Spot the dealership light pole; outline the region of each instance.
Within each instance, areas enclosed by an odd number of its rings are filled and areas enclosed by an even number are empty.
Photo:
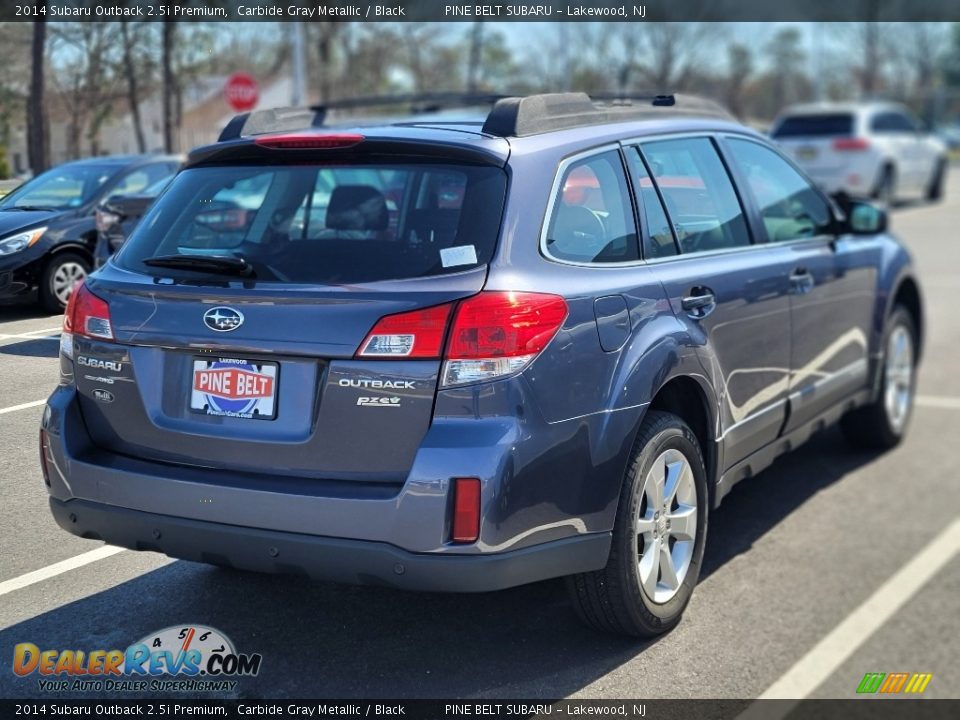
[[[306,60],[303,22],[292,22],[291,26],[292,74],[291,105],[295,107],[306,103]]]

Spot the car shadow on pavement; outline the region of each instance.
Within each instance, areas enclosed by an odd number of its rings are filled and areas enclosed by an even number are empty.
[[[269,576],[225,570],[179,561],[29,619],[0,631],[0,656],[11,658],[15,644],[29,641],[41,648],[122,649],[151,633],[173,625],[200,624],[215,627],[231,638],[239,652],[263,654],[262,669],[256,678],[242,678],[236,691],[220,697],[346,698],[555,697],[569,695],[635,657],[650,644],[597,634],[581,626],[566,602],[560,581],[545,582],[495,593],[466,595],[418,594],[380,588],[342,586],[289,576]],[[38,696],[37,675],[22,679],[0,672],[0,697]],[[68,575],[47,582],[70,584]]]
[[[11,658],[14,644],[30,641],[42,648],[122,649],[153,632],[173,625],[200,624],[215,627],[233,640],[239,652],[263,654],[263,665],[258,677],[241,679],[237,690],[223,697],[310,698],[390,697],[403,698],[553,698],[571,695],[640,655],[656,641],[644,642],[596,633],[580,625],[566,600],[562,581],[549,581],[495,593],[465,595],[419,594],[372,587],[352,587],[312,581],[303,577],[258,575],[179,561],[48,611],[0,631],[0,657]],[[875,456],[851,454],[836,431],[830,431],[752,480],[739,484],[712,518],[703,577],[714,573],[815,494]],[[69,589],[74,582],[108,583],[111,572],[124,573],[131,556],[123,554],[48,581]],[[24,679],[0,672],[0,698],[38,695],[36,676]]]
[[[56,321],[62,319],[62,314],[54,314],[40,306],[37,302],[29,302],[17,301],[0,303],[0,323],[31,319],[49,318]]]
[[[880,453],[852,450],[836,426],[816,435],[802,447],[781,457],[769,468],[755,477],[743,480],[723,499],[721,506],[710,515],[707,546],[700,580],[707,577],[737,556],[749,551],[756,541],[817,493],[841,479],[847,474],[877,458]]]
[[[24,357],[51,358],[57,358],[59,354],[59,344],[56,340],[50,338],[19,341],[6,344],[0,344],[0,355],[11,355]]]

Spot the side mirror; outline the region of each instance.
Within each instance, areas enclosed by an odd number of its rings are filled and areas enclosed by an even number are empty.
[[[888,217],[885,210],[871,203],[854,201],[849,207],[848,214],[849,231],[855,235],[872,235],[885,232],[888,227]]]

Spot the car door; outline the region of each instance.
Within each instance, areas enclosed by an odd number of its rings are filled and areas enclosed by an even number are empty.
[[[776,151],[766,145],[751,139],[728,136],[722,141],[742,186],[749,193],[761,219],[761,229],[770,245],[786,253],[788,258],[791,319],[791,373],[789,385],[790,415],[783,432],[788,432],[812,419],[836,403],[865,386],[867,382],[869,337],[876,290],[877,245],[866,240],[836,235],[832,212],[828,203],[806,178]]]
[[[790,314],[786,258],[782,251],[757,245],[750,230],[747,215],[713,139],[706,137],[684,137],[642,142],[628,150],[635,191],[647,219],[644,241],[645,255],[663,285],[677,319],[686,324],[693,339],[701,345],[701,361],[716,390],[720,407],[723,442],[722,472],[776,438],[786,415],[790,354]]]

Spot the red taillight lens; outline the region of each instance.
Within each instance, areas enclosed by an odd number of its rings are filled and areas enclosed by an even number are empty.
[[[480,293],[457,303],[445,354],[442,349],[453,303],[384,317],[379,321],[360,346],[357,357],[406,358],[445,358],[441,385],[445,387],[492,380],[522,371],[547,345],[557,333],[567,316],[567,305],[562,297],[547,294],[497,291]]]
[[[385,316],[375,326],[361,345],[358,353],[359,357],[432,358],[441,358],[443,342],[452,305],[447,304],[400,314]]]
[[[534,355],[542,351],[563,324],[567,314],[567,305],[562,297],[544,294],[512,292],[484,292],[462,301],[457,310],[446,355],[448,359],[477,359]]]
[[[259,136],[254,139],[255,144],[265,147],[277,149],[338,149],[352,147],[364,141],[364,136],[359,134],[285,134],[281,135],[269,135]]]
[[[107,302],[93,294],[82,281],[73,289],[64,316],[63,332],[75,335],[80,335],[98,339],[113,340],[113,335],[109,307]]]
[[[839,138],[833,141],[832,148],[837,151],[864,151],[869,149],[870,145],[868,141],[862,138]]]
[[[481,484],[478,478],[457,478],[453,480],[454,488],[454,509],[451,540],[456,543],[475,543],[479,536],[480,520],[480,506]]]

